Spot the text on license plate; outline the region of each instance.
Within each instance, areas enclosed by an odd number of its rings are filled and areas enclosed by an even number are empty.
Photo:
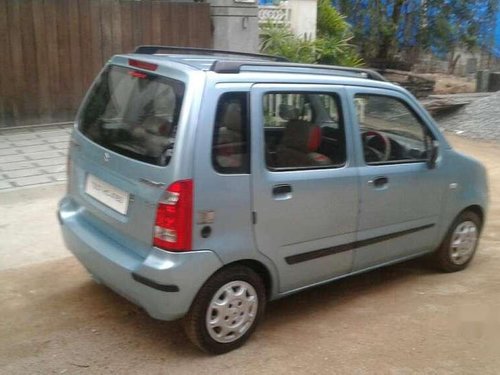
[[[108,183],[101,180],[94,176],[89,174],[87,177],[85,187],[85,193],[107,206],[120,213],[125,215],[127,213],[129,202],[129,193],[126,192]]]

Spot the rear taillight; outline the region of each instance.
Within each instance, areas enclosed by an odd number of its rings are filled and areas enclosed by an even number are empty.
[[[167,188],[165,193],[157,208],[153,242],[154,246],[167,250],[178,251],[187,251],[191,250],[192,240],[192,220],[193,198],[193,180],[181,180],[173,183]]]

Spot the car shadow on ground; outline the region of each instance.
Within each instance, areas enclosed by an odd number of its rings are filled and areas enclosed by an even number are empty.
[[[279,325],[282,320],[280,316],[286,315],[290,320],[301,319],[308,314],[312,314],[319,309],[347,307],[365,297],[376,296],[381,293],[388,293],[393,289],[399,287],[404,283],[408,283],[420,277],[434,274],[438,272],[431,266],[428,258],[423,257],[398,264],[380,268],[359,274],[339,279],[269,303],[265,324]]]
[[[145,351],[150,355],[164,356],[166,351],[177,358],[198,358],[206,356],[189,342],[184,333],[181,321],[167,322],[156,320],[148,316],[146,312],[113,292],[105,286],[90,281],[80,285],[71,293],[80,312],[93,320],[94,328],[102,336],[111,335],[111,341],[126,341],[134,344],[128,349]],[[420,277],[430,275],[436,272],[424,257],[336,281],[304,291],[268,304],[267,312],[257,333],[262,332],[258,336],[264,338],[268,329],[277,330],[292,328],[306,317],[330,309],[348,309],[355,306],[361,298],[376,296],[380,293],[390,293],[391,289],[400,287],[402,283],[408,283]]]

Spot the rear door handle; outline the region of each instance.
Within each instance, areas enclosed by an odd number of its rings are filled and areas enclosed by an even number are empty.
[[[272,194],[275,199],[280,200],[290,199],[292,196],[292,189],[291,185],[287,184],[277,184],[279,185],[274,185],[272,189]]]
[[[373,179],[368,181],[369,184],[376,188],[380,188],[385,186],[388,184],[389,180],[387,177],[383,176]]]

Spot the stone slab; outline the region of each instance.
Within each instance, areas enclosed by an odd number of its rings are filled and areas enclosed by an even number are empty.
[[[60,156],[61,156],[61,151],[56,151],[54,150],[52,151],[38,152],[26,154],[24,155],[27,157],[31,160],[39,160],[43,159],[54,158]]]
[[[65,173],[66,169],[66,165],[64,164],[59,164],[57,165],[44,167],[42,168],[43,172],[47,173],[48,174]]]
[[[41,175],[37,176],[34,176],[15,179],[10,180],[10,181],[14,186],[19,187],[29,186],[32,185],[45,184],[53,182],[53,181],[49,176],[45,175]]]
[[[19,133],[15,134],[11,134],[5,137],[5,140],[12,142],[18,142],[26,140],[31,140],[36,139],[38,138],[36,134],[34,133]]]
[[[53,151],[53,149],[50,145],[46,144],[40,144],[42,145],[33,146],[29,146],[21,148],[19,148],[17,149],[21,152],[19,153],[27,154],[35,152],[49,151]]]
[[[28,146],[41,145],[47,142],[44,140],[40,138],[34,138],[34,139],[19,141],[14,141],[13,144],[16,147],[23,147]]]
[[[58,155],[57,157],[44,159],[42,160],[38,160],[34,161],[38,166],[43,167],[49,166],[62,164],[65,165],[67,161],[67,158],[64,156],[60,156]]]
[[[28,159],[24,156],[26,155],[10,155],[8,156],[1,156],[0,159],[0,164],[5,163],[18,162],[22,161],[26,161]]]
[[[22,169],[36,167],[36,165],[31,161],[22,161],[20,162],[16,162],[1,164],[0,162],[0,171],[7,171],[20,170]]]
[[[28,168],[30,169],[12,170],[14,171],[5,172],[4,175],[9,179],[17,179],[15,178],[34,176],[40,175],[44,173],[43,171],[37,168]]]
[[[9,155],[13,155],[18,154],[18,151],[16,149],[12,148],[7,148],[5,149],[0,149],[0,157]]]
[[[50,143],[67,142],[69,142],[70,136],[68,133],[67,135],[54,137],[49,138],[45,138],[46,141]]]

